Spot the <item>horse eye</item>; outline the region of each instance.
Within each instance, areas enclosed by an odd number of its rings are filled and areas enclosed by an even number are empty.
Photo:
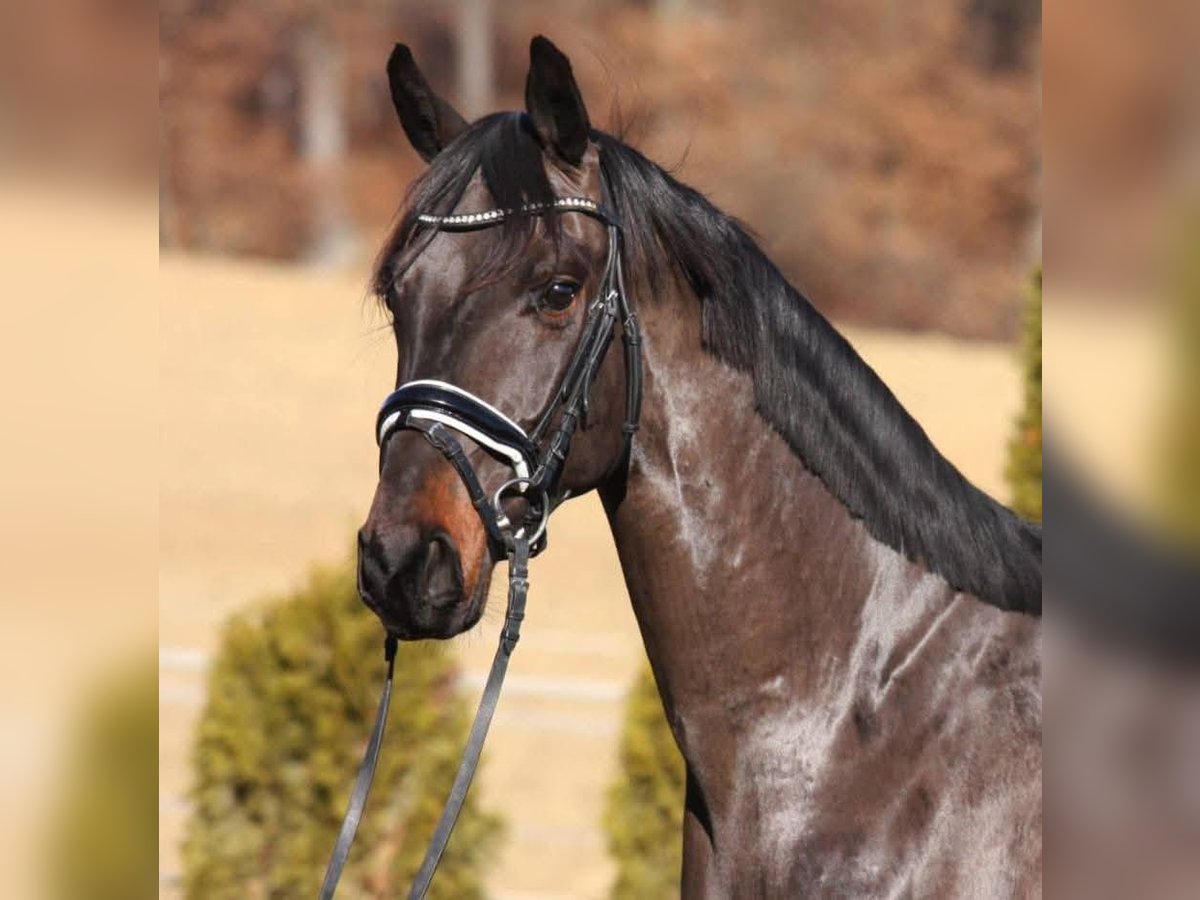
[[[552,312],[563,312],[571,306],[580,289],[580,285],[574,281],[562,280],[555,280],[548,285],[542,293],[539,306],[544,310]]]

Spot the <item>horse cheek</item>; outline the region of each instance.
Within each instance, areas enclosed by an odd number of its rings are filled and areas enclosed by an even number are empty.
[[[472,596],[477,586],[487,551],[486,535],[464,486],[455,472],[448,466],[440,467],[426,477],[413,502],[414,517],[421,529],[439,529],[449,535],[458,550],[462,572],[464,598]]]

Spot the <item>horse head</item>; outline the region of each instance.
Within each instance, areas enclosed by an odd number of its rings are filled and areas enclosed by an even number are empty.
[[[633,425],[619,354],[606,352],[615,329],[631,327],[620,281],[619,228],[606,202],[599,150],[569,62],[548,40],[537,36],[531,45],[525,112],[496,113],[470,124],[433,92],[405,46],[398,44],[387,63],[392,98],[406,136],[429,165],[408,193],[398,224],[380,256],[373,286],[390,314],[398,355],[396,387],[378,422],[380,475],[370,513],[359,534],[359,592],[391,632],[404,639],[452,636],[472,627],[483,614],[492,567],[525,520],[536,541],[550,509],[567,497],[591,490],[621,470]]]

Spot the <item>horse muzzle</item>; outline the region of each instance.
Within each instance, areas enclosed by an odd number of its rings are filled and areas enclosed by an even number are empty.
[[[405,383],[385,400],[375,423],[380,450],[380,485],[369,519],[359,534],[358,588],[363,602],[377,614],[390,633],[405,639],[446,638],[467,630],[479,620],[485,604],[491,564],[506,557],[516,537],[525,537],[532,547],[543,548],[549,501],[543,488],[532,483],[540,466],[535,445],[522,428],[489,404],[462,389],[443,382],[424,380]],[[473,444],[500,464],[485,471],[475,468],[487,459],[481,453],[468,456],[463,443]],[[401,438],[403,432],[415,432],[425,439]],[[430,445],[445,458],[439,461],[428,453]]]
[[[468,595],[465,587],[462,556],[452,536],[440,530],[421,535],[407,544],[400,554],[393,553],[378,534],[363,529],[358,536],[358,586],[360,597],[379,617],[389,632],[404,639],[452,637],[472,627],[482,614],[482,595],[486,594],[486,579],[476,578],[475,589]]]

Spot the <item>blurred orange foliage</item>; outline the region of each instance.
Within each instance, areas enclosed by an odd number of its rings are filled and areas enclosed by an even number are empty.
[[[856,320],[982,337],[1015,334],[1023,283],[1039,255],[1039,5],[1025,0],[940,0],[916,5],[882,0],[821,0],[811,3],[681,0],[651,4],[568,0],[560,4],[494,3],[489,22],[495,108],[520,108],[529,36],[544,31],[571,55],[597,125],[618,131],[751,225],[787,274],[829,314]],[[418,165],[392,116],[382,67],[394,40],[409,42],[431,82],[455,99],[464,10],[482,5],[355,1],[336,5],[277,0],[240,4],[216,0],[169,0],[162,8],[164,238],[178,247],[292,259],[309,257],[329,214],[321,195],[333,189],[365,251],[375,246]],[[319,68],[337,80],[338,158],[333,174],[310,159],[311,51],[315,34],[322,48]]]

